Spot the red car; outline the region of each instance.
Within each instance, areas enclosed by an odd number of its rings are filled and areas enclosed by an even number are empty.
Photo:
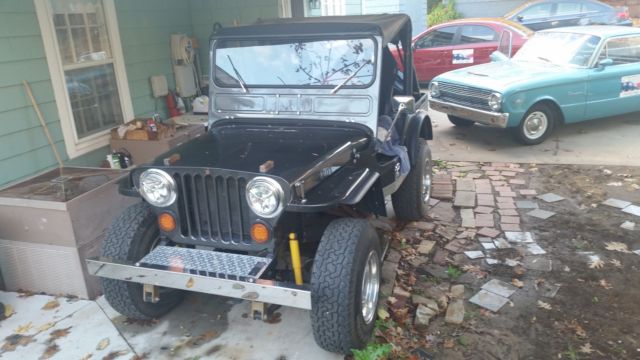
[[[510,32],[513,55],[519,49],[534,32],[517,23],[505,19],[495,18],[481,18],[479,19],[462,19],[441,24],[431,27],[413,39],[414,57],[414,62],[418,79],[421,84],[428,84],[433,78],[442,73],[469,66],[490,62],[489,55],[498,49],[503,32]],[[508,44],[508,37],[503,37],[503,44]]]

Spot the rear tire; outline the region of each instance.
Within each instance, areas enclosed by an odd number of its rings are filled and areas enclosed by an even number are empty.
[[[155,216],[148,204],[141,202],[127,208],[110,226],[102,246],[102,256],[122,261],[134,262],[138,261],[150,252],[157,243],[159,236],[159,230]],[[106,300],[116,311],[125,316],[133,319],[146,320],[159,317],[167,313],[177,306],[184,299],[184,291],[172,290],[164,288],[160,295],[160,300],[156,303],[148,303],[143,301],[143,284],[112,279],[102,278],[102,285]]]
[[[377,310],[381,267],[381,250],[377,234],[368,221],[361,219],[343,218],[332,221],[325,230],[315,256],[311,278],[311,320],[314,337],[318,345],[327,351],[344,354],[350,353],[352,349],[360,349],[366,346],[373,332]]]
[[[401,221],[416,221],[422,219],[427,213],[431,192],[432,163],[431,152],[426,140],[422,139],[418,139],[418,146],[417,157],[414,165],[401,185],[396,192],[392,194],[392,202],[394,211],[397,219]]]
[[[468,127],[472,126],[476,123],[475,122],[471,120],[461,118],[456,116],[451,115],[447,115],[450,122],[456,126],[461,127]]]

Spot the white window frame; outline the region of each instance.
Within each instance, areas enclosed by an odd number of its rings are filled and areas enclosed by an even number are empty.
[[[110,137],[110,129],[79,139],[76,132],[72,109],[67,89],[62,60],[57,41],[53,17],[53,11],[49,0],[34,0],[35,7],[43,41],[61,127],[68,156],[71,159],[108,145]],[[114,0],[102,0],[109,39],[119,97],[124,121],[134,119],[134,112],[125,67]],[[97,61],[94,65],[101,65]]]

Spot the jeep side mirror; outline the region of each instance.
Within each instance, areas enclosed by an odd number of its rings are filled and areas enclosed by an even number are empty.
[[[609,58],[605,58],[607,59],[603,59],[598,62],[598,67],[599,69],[603,69],[608,66],[610,66],[614,64],[613,60]]]
[[[406,110],[407,112],[412,113],[415,111],[415,99],[411,96],[394,96],[392,102],[392,106],[394,110],[394,111],[398,111],[400,109]]]
[[[494,51],[490,56],[490,60],[493,62],[500,62],[510,60],[508,59],[510,58],[500,51]]]

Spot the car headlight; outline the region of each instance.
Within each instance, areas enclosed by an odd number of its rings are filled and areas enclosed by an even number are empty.
[[[438,82],[432,81],[429,86],[429,94],[432,98],[436,98],[440,96],[439,86]]]
[[[501,109],[502,95],[498,93],[492,93],[488,100],[488,104],[493,111],[498,111]]]
[[[264,177],[256,177],[247,184],[246,191],[246,199],[251,209],[258,215],[262,217],[274,217],[278,215],[282,209],[283,191],[279,183],[270,178]]]
[[[139,191],[143,198],[150,204],[157,207],[165,207],[174,203],[177,197],[176,184],[173,178],[167,172],[157,169],[148,169],[141,174],[139,180]]]

